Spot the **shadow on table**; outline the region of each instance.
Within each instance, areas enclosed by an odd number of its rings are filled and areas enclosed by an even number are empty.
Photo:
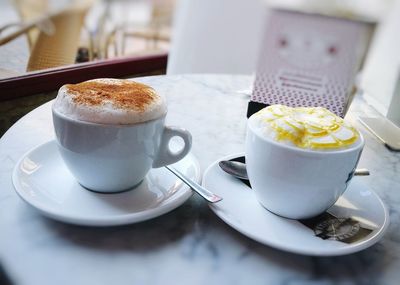
[[[4,269],[0,263],[0,284],[3,285],[11,285],[12,283],[8,277]]]
[[[235,241],[245,247],[246,249],[240,257],[240,259],[261,259],[266,268],[279,268],[283,269],[287,272],[284,284],[366,284],[370,285],[385,283],[381,279],[385,272],[390,269],[390,264],[395,264],[394,259],[397,259],[380,242],[362,251],[344,256],[320,257],[308,256],[281,251],[257,242],[241,234],[230,227],[216,217],[215,222],[215,227],[221,228],[226,234],[231,236]]]
[[[139,252],[144,252],[166,246],[166,244],[172,243],[182,238],[188,233],[192,232],[198,220],[204,220],[203,216],[209,211],[207,205],[196,197],[193,197],[184,204],[171,212],[154,219],[130,225],[109,227],[92,227],[76,226],[54,221],[50,219],[44,218],[46,226],[61,238],[71,243],[90,248],[97,249],[104,251],[112,251],[127,250]]]
[[[267,269],[261,273],[267,275],[277,268],[289,273],[284,277],[286,284],[299,284],[303,282],[322,282],[322,284],[382,284],[381,278],[394,262],[395,257],[380,243],[360,252],[354,254],[336,257],[316,257],[306,256],[280,251],[257,242],[241,234],[228,226],[213,213],[202,199],[194,195],[191,199],[173,211],[160,217],[148,221],[126,226],[108,227],[81,227],[60,223],[49,219],[45,220],[46,226],[60,237],[59,238],[76,245],[106,252],[129,251],[144,253],[161,249],[180,240],[189,236],[190,244],[184,254],[188,259],[208,257],[207,262],[212,263],[217,266],[222,266],[215,260],[223,260],[224,254],[232,258],[233,253],[236,257],[235,263],[221,264],[228,267],[233,265],[246,264],[246,259],[254,259]],[[219,239],[223,240],[230,239],[226,247],[222,241],[214,243]],[[227,251],[232,251],[231,243],[235,244],[234,253]],[[232,267],[225,270],[237,270],[237,267]]]

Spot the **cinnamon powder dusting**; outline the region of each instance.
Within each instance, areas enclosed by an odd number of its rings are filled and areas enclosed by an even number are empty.
[[[113,79],[112,81],[87,81],[77,84],[67,84],[65,87],[67,88],[68,92],[73,94],[73,103],[91,106],[99,106],[106,103],[110,103],[117,108],[126,110],[145,111],[147,106],[159,98],[154,89],[147,85],[127,80],[117,80]]]

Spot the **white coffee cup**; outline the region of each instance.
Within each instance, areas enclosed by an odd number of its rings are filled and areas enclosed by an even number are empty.
[[[139,123],[129,124],[101,124],[82,121],[70,118],[58,112],[53,106],[52,110],[54,127],[60,153],[67,166],[73,175],[82,186],[94,191],[108,193],[115,193],[133,188],[143,180],[151,168],[155,168],[174,163],[183,158],[189,151],[191,147],[191,136],[189,132],[183,129],[164,126],[165,115],[155,119]],[[177,152],[173,152],[169,145],[171,138],[176,136],[182,138],[184,143],[183,148]]]
[[[353,175],[359,160],[365,141],[360,133],[358,141],[353,145],[345,149],[327,150],[320,151],[316,150],[304,149],[278,142],[270,138],[259,135],[252,125],[248,123],[247,130],[245,155],[247,171],[252,188],[259,202],[268,210],[280,216],[293,219],[300,219],[309,218],[322,213],[332,206],[344,192]]]

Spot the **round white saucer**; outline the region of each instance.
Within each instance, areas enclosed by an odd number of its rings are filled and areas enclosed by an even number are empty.
[[[85,189],[76,181],[65,165],[58,151],[56,141],[50,141],[33,149],[23,156],[15,167],[12,178],[15,190],[22,199],[48,217],[61,221],[78,225],[97,226],[105,226],[129,224],[146,220],[159,216],[172,210],[184,203],[192,194],[192,190],[184,184],[165,168],[152,169],[142,183],[134,189],[114,194],[106,194],[96,193]],[[173,165],[184,174],[196,181],[200,181],[200,168],[197,160],[190,152],[185,158]]]
[[[354,177],[345,193],[328,212],[338,218],[353,218],[369,234],[351,243],[346,243],[342,241],[323,239],[315,234],[315,228],[309,227],[299,221],[280,217],[270,212],[261,206],[256,199],[251,189],[242,182],[221,170],[217,161],[206,170],[203,177],[203,185],[208,189],[218,195],[224,197],[222,201],[208,206],[226,223],[243,234],[263,244],[279,249],[300,254],[319,256],[329,256],[349,254],[362,250],[376,243],[383,235],[389,223],[388,211],[379,197],[361,182],[362,177]],[[228,160],[244,155],[240,154],[227,157],[220,160]]]

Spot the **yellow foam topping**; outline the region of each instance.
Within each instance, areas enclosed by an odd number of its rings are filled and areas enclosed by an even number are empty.
[[[273,132],[275,140],[284,142],[288,142],[300,148],[313,149],[331,149],[344,148],[353,144],[357,141],[359,134],[357,130],[348,124],[341,118],[324,108],[320,107],[303,107],[293,108],[281,105],[272,105],[263,109],[255,114],[255,118],[263,125],[269,128],[269,132]]]

